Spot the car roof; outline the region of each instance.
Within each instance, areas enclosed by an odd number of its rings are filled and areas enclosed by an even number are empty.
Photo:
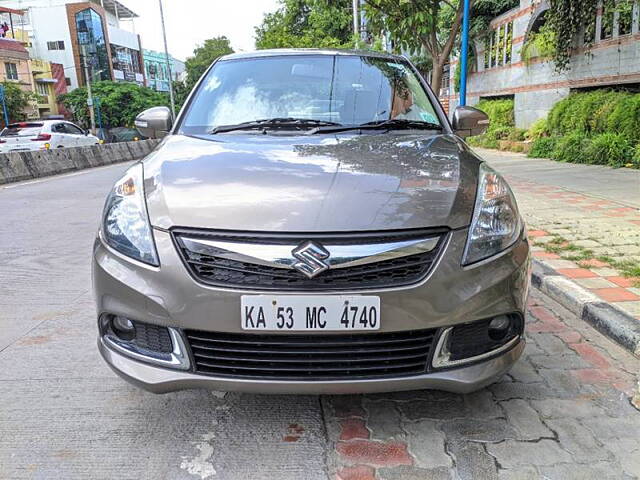
[[[400,61],[406,60],[406,58],[401,56],[387,53],[368,50],[329,49],[297,48],[291,48],[289,49],[269,49],[246,52],[242,52],[230,54],[220,57],[219,61],[242,59],[259,58],[282,56],[294,56],[323,55],[334,56],[338,55],[343,56],[360,56],[380,58],[386,58],[391,60]]]

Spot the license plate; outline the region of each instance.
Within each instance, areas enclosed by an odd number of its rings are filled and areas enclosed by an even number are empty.
[[[300,331],[335,331],[376,330],[380,329],[380,299],[376,296],[305,296],[243,295],[241,299],[241,329],[246,330]]]

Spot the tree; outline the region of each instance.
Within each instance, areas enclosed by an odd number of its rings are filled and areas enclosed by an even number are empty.
[[[100,110],[103,127],[131,127],[136,116],[143,110],[156,106],[169,106],[169,95],[133,83],[106,81],[99,81],[92,84],[92,95],[100,98]],[[89,126],[89,111],[87,105],[87,94],[86,87],[81,87],[59,97],[66,108],[72,112],[76,121],[84,126]]]
[[[255,28],[256,36],[256,45],[257,49],[280,48],[349,48],[354,45],[354,40],[352,28],[352,0],[280,0],[280,8],[276,11],[265,15],[261,25]]]
[[[32,105],[36,98],[36,96],[33,92],[25,91],[19,87],[20,86],[13,82],[9,82],[5,81],[0,84],[4,87],[5,101],[9,118],[9,122],[22,121],[27,118],[26,109]],[[4,117],[2,117],[3,121],[4,124]]]
[[[189,92],[199,79],[214,61],[220,57],[234,52],[226,35],[217,37],[205,40],[204,44],[194,49],[193,56],[186,59],[185,66],[187,74],[186,87]]]
[[[375,32],[381,33],[386,31],[391,35],[396,47],[414,54],[419,54],[425,52],[431,57],[433,68],[431,84],[437,94],[442,80],[444,67],[448,61],[455,46],[463,15],[463,4],[461,0],[451,2],[447,0],[365,0],[365,10],[368,21],[369,28]],[[472,6],[475,0],[470,0]]]

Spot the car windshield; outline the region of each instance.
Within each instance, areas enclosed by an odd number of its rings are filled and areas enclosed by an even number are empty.
[[[420,81],[407,63],[379,57],[348,55],[283,55],[270,57],[220,61],[211,69],[199,87],[181,125],[180,132],[186,134],[202,134],[210,132],[217,127],[270,119],[290,120],[299,119],[332,123],[348,126],[391,120],[407,120],[441,125],[433,105]]]

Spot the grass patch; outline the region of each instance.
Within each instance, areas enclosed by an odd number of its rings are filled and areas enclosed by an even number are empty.
[[[551,241],[545,242],[540,242],[532,241],[536,246],[540,246],[544,248],[546,252],[558,254],[564,259],[578,263],[593,260],[598,260],[607,264],[619,271],[623,277],[639,278],[634,283],[634,287],[640,287],[640,262],[631,260],[619,260],[613,257],[605,255],[597,255],[592,250],[575,245],[568,241],[563,237],[559,235],[552,235]]]

